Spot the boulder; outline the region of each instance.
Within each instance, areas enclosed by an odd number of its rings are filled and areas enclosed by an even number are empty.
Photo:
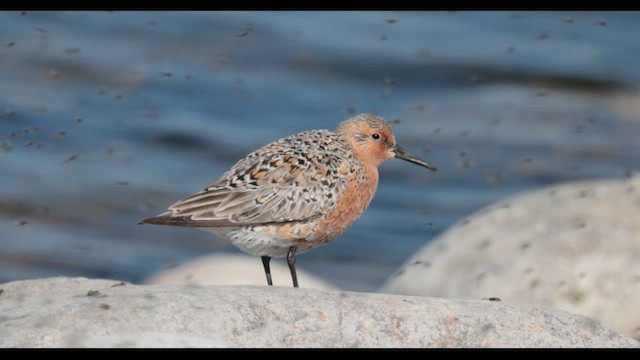
[[[474,299],[497,297],[509,302],[530,303],[563,310],[592,317],[609,327],[640,340],[640,216],[640,175],[628,179],[585,181],[563,184],[515,196],[487,207],[461,221],[425,246],[409,259],[382,288],[381,292],[397,294]]]
[[[104,347],[156,346],[303,347],[583,347],[638,347],[638,343],[602,326],[592,319],[556,310],[529,305],[477,300],[460,300],[281,287],[168,285],[132,285],[113,280],[57,277],[44,279],[17,281],[0,285],[0,347],[44,347],[85,346]]]

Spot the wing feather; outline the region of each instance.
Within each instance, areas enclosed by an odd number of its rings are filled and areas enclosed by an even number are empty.
[[[309,220],[328,212],[334,207],[337,196],[347,185],[347,180],[336,175],[336,170],[348,159],[332,154],[323,155],[321,162],[297,148],[282,149],[282,151],[268,151],[268,146],[251,154],[238,162],[217,181],[200,192],[178,201],[169,207],[169,211],[157,217],[142,220],[149,223],[188,226],[235,226],[302,221]]]

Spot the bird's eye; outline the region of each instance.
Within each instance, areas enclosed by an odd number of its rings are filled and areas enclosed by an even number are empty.
[[[377,133],[373,133],[371,136],[372,138],[376,140],[380,139],[380,135]]]

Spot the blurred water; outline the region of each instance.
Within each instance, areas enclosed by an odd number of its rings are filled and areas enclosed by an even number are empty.
[[[329,245],[300,256],[297,266],[349,290],[374,291],[410,254],[455,222],[489,203],[518,192],[568,180],[627,176],[638,168],[639,143],[640,12],[0,12],[0,282],[35,277],[65,275],[116,278],[136,282],[156,271],[212,251],[237,252],[234,248],[200,230],[136,225],[139,219],[160,213],[175,200],[191,194],[217,179],[230,165],[250,151],[280,137],[312,128],[332,128],[352,114],[372,111],[392,121],[398,143],[439,167],[436,174],[398,160],[381,165],[379,189],[368,211],[345,234]]]

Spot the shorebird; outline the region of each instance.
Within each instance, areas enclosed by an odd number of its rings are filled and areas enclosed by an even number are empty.
[[[298,287],[295,260],[295,255],[326,244],[344,232],[365,211],[373,197],[378,183],[378,165],[389,158],[402,159],[434,171],[436,167],[410,153],[398,145],[387,121],[374,114],[359,114],[344,121],[334,130],[310,130],[286,137],[271,143],[249,154],[234,165],[215,182],[197,193],[176,202],[160,215],[142,220],[141,223],[201,228],[230,241],[233,245],[250,254],[261,257],[268,285],[273,285],[269,263],[272,257],[286,257],[294,287]]]

